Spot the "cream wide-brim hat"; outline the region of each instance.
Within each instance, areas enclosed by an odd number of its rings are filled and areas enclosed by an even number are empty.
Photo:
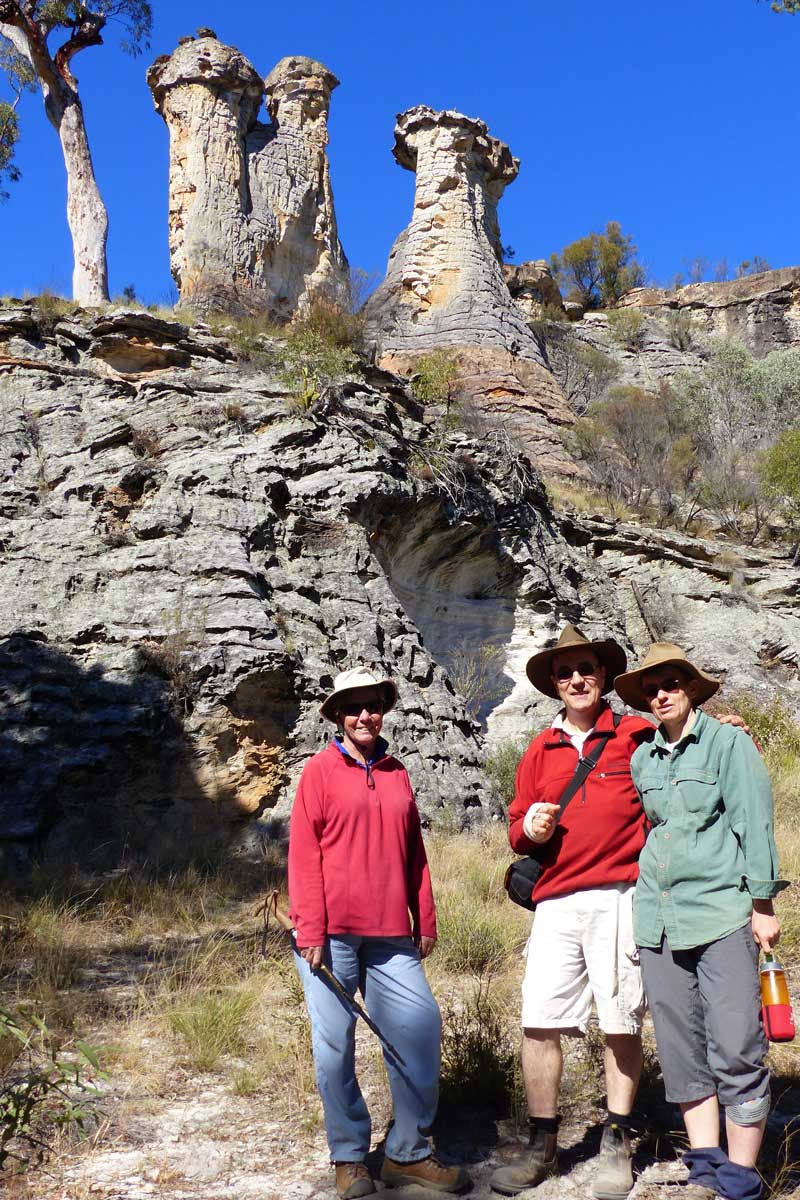
[[[666,666],[674,666],[697,684],[696,704],[700,704],[711,698],[720,688],[721,683],[691,663],[684,650],[675,644],[666,642],[658,642],[651,645],[641,665],[631,671],[616,677],[614,687],[618,695],[624,703],[637,710],[649,712],[651,703],[642,691],[642,681],[645,673]]]
[[[530,658],[526,665],[526,673],[530,681],[537,690],[554,699],[559,699],[559,694],[552,679],[552,663],[555,656],[567,650],[578,648],[594,651],[599,661],[606,671],[604,694],[612,689],[615,674],[624,671],[627,664],[627,659],[624,649],[612,639],[590,641],[573,625],[567,624],[561,633],[555,646],[540,652]]]
[[[335,723],[337,706],[350,692],[370,687],[380,690],[384,698],[384,713],[388,712],[396,705],[398,696],[397,687],[391,679],[387,678],[380,679],[365,667],[356,667],[338,674],[335,679],[333,691],[326,697],[319,710],[324,718]]]

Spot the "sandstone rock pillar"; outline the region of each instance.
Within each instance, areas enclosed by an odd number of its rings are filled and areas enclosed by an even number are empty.
[[[219,41],[209,30],[202,37],[182,39],[173,55],[157,59],[146,78],[170,133],[169,232],[171,267],[182,300],[201,310],[264,311],[277,319],[287,319],[317,299],[345,304],[349,296],[349,269],[338,236],[326,153],[329,98],[338,81],[322,64],[301,57],[283,59],[264,82],[252,64],[236,49]],[[272,123],[259,123],[258,114],[266,91]]]
[[[397,116],[394,155],[399,165],[416,172],[416,189],[411,222],[392,247],[385,280],[366,303],[367,332],[382,366],[408,374],[420,356],[442,349],[454,352],[460,364],[462,397],[483,410],[489,410],[522,436],[528,450],[544,465],[559,469],[567,464],[555,426],[571,423],[574,419],[544,361],[541,349],[519,306],[512,300],[503,273],[497,207],[506,186],[516,178],[520,164],[504,143],[491,136],[484,122],[454,111],[435,111],[421,104]]]

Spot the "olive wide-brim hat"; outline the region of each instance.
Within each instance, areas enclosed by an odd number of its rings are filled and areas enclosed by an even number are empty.
[[[562,632],[556,645],[531,657],[526,664],[526,674],[535,688],[551,698],[558,699],[559,695],[552,677],[552,664],[555,656],[565,651],[578,648],[593,651],[606,671],[604,694],[612,689],[614,676],[624,671],[627,665],[626,654],[622,647],[612,639],[590,641],[576,627],[568,623]]]
[[[657,642],[650,647],[641,665],[631,671],[616,677],[614,687],[619,697],[627,705],[640,711],[650,711],[650,702],[645,696],[642,690],[643,674],[665,666],[674,666],[697,684],[696,704],[700,704],[712,697],[720,689],[721,683],[694,665],[688,658],[685,651],[675,644],[666,642]]]
[[[336,676],[333,690],[326,698],[320,707],[320,714],[329,721],[336,722],[336,714],[339,703],[345,700],[350,692],[367,688],[375,688],[382,693],[384,700],[384,713],[388,712],[396,705],[398,697],[397,687],[390,678],[377,678],[371,671],[363,667],[356,667],[343,672]]]

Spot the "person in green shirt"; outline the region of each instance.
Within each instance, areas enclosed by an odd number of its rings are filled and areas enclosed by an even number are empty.
[[[631,774],[651,826],[639,863],[640,873],[634,897],[634,937],[639,948],[644,984],[653,1019],[667,1098],[681,1106],[689,1140],[690,1196],[757,1200],[763,1187],[755,1165],[763,1137],[770,1100],[765,1038],[759,1019],[758,949],[772,950],[781,932],[772,899],[787,883],[778,878],[770,781],[758,751],[747,733],[709,718],[699,707],[719,689],[719,683],[690,662],[683,649],[671,643],[655,643],[639,667],[615,678],[615,691],[627,705],[652,713],[660,723],[652,741],[637,748],[631,760]],[[719,1104],[725,1107],[728,1154],[720,1148]]]

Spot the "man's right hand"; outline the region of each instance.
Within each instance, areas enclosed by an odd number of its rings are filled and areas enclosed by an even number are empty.
[[[312,971],[316,971],[322,965],[324,946],[315,946],[313,947],[298,948],[300,954],[309,965]]]
[[[559,810],[559,806],[543,802],[533,805],[526,815],[523,826],[524,834],[535,843],[544,843],[551,838],[556,827]]]

